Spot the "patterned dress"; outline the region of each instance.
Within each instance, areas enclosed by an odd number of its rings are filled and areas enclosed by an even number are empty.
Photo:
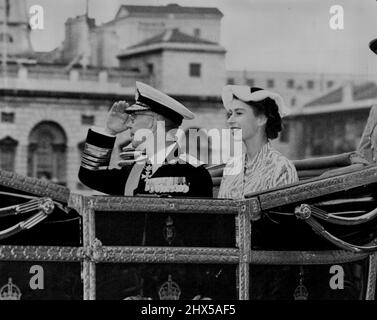
[[[248,160],[246,153],[239,157],[233,157],[227,162],[221,183],[218,198],[242,199],[249,193],[257,192],[292,183],[297,182],[298,178],[296,170],[293,164],[278,151],[271,147],[270,143],[266,143],[261,149],[257,155],[252,160]]]
[[[248,160],[245,151],[241,156],[231,158],[227,163],[224,172],[218,196],[220,198],[242,199],[246,195],[254,192],[258,192],[298,181],[297,173],[293,164],[267,142],[252,160]],[[261,300],[274,299],[278,300],[287,299],[291,299],[297,280],[287,276],[287,270],[280,266],[253,265],[250,271],[250,279],[252,287],[250,299],[255,300]],[[261,230],[254,226],[253,229],[251,243],[253,249],[256,241],[258,247],[261,243],[255,234],[269,234],[268,238],[271,238],[271,231],[268,227]],[[289,269],[291,275],[296,276],[299,272],[295,269]],[[240,224],[237,215],[234,222],[236,230]],[[239,247],[239,243],[238,232],[236,232],[236,246]],[[288,287],[289,283],[293,288]]]

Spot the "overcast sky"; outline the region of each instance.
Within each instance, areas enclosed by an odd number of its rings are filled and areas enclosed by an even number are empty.
[[[279,71],[322,72],[371,74],[377,74],[377,57],[372,54],[367,45],[370,40],[377,37],[377,0],[371,0],[186,0],[89,0],[90,5],[89,16],[95,18],[97,25],[112,20],[120,5],[125,4],[164,5],[170,3],[176,3],[188,6],[206,6],[219,8],[224,15],[222,22],[222,37],[221,44],[227,49],[226,64],[228,69],[242,70]],[[85,13],[86,0],[27,0],[28,7],[35,4],[43,5],[45,12],[45,30],[32,31],[32,42],[35,50],[44,51],[51,50],[60,45],[64,38],[64,23],[67,18]],[[344,30],[332,30],[329,25],[331,15],[329,11],[332,5],[341,5],[344,9]]]

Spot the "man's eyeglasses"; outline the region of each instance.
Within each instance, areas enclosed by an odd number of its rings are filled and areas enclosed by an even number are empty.
[[[154,116],[154,114],[146,112],[141,111],[139,112],[134,112],[129,114],[128,120],[133,123],[136,119],[138,115],[142,115],[155,117]]]

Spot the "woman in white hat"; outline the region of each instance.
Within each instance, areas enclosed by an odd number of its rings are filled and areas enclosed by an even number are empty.
[[[272,92],[258,88],[251,88],[247,86],[233,85],[228,85],[223,88],[222,97],[223,103],[228,113],[228,125],[234,135],[241,134],[244,149],[241,156],[236,156],[230,159],[225,168],[218,196],[220,198],[226,198],[239,199],[243,198],[248,194],[269,189],[298,181],[297,173],[295,168],[291,161],[290,161],[270,145],[269,141],[276,138],[282,129],[282,117],[286,115],[288,111],[281,96]],[[230,168],[240,168],[237,170],[231,170]]]
[[[271,146],[269,141],[276,138],[282,129],[282,117],[287,114],[287,109],[284,105],[283,99],[278,94],[258,88],[251,88],[247,86],[228,85],[223,88],[222,97],[224,106],[227,111],[228,118],[227,123],[233,134],[235,139],[242,139],[243,151],[235,150],[236,155],[227,162],[222,179],[218,196],[219,198],[242,199],[248,194],[296,182],[298,178],[294,165],[285,157]],[[285,299],[291,297],[291,289],[288,289],[286,271],[269,266],[253,266],[250,272],[250,276],[253,287],[251,299]],[[274,223],[261,219],[253,223],[252,247],[269,247],[269,240],[278,238],[277,229]],[[230,223],[223,218],[219,224]],[[296,268],[292,271],[296,275]],[[237,216],[235,223],[238,224]]]

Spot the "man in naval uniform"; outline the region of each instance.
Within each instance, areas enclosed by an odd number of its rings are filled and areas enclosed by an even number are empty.
[[[212,197],[212,181],[208,172],[198,160],[187,154],[177,154],[179,150],[178,143],[173,141],[171,136],[161,136],[157,131],[160,124],[168,135],[179,127],[184,119],[194,119],[195,115],[179,102],[165,94],[141,82],[136,82],[135,104],[129,107],[126,102],[122,101],[114,104],[107,118],[106,127],[102,129],[96,128],[89,129],[83,154],[78,178],[86,185],[93,189],[112,195],[160,194],[176,196],[197,197]],[[138,133],[148,130],[153,134],[149,138],[155,141],[149,141],[150,148],[146,150],[146,161],[131,162],[126,160],[121,163],[125,165],[120,169],[108,169],[111,153],[114,146],[116,135],[129,129],[133,147],[141,150],[143,144]]]
[[[377,105],[375,105],[371,108],[368,120],[358,147],[358,149],[365,157],[369,162],[373,163],[377,163]],[[372,51],[377,55],[377,39],[375,39],[370,42],[369,46]]]
[[[141,82],[136,82],[135,104],[130,106],[124,101],[115,103],[109,112],[105,128],[95,128],[89,129],[83,154],[79,175],[80,180],[89,187],[107,194],[133,196],[139,195],[198,197],[212,197],[212,180],[210,174],[197,159],[185,154],[180,154],[178,143],[172,140],[171,132],[178,129],[184,119],[194,119],[194,114],[173,98]],[[96,233],[104,245],[161,246],[196,246],[202,238],[212,239],[210,230],[213,225],[213,218],[208,215],[195,216],[164,214],[145,214],[114,215],[103,217],[96,215]],[[181,265],[152,266],[144,266],[139,274],[143,282],[143,296],[159,299],[171,295],[189,299],[197,295],[208,296],[203,286],[208,288],[212,284],[206,283],[219,272],[219,267],[200,271],[198,266],[185,267]],[[127,130],[130,132],[131,144],[140,154],[134,162],[128,158],[129,152],[121,152],[121,169],[108,169],[116,135]],[[151,132],[146,141],[141,138],[140,132]],[[163,288],[175,288],[174,293],[166,293]],[[161,125],[167,135],[162,135],[157,132]],[[136,295],[140,293],[129,293],[125,295]]]

